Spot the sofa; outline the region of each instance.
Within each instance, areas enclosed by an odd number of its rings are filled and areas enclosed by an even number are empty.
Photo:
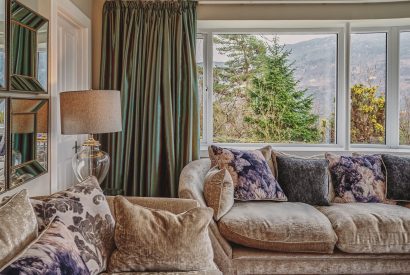
[[[410,209],[402,206],[376,203],[351,203],[317,207],[297,202],[276,202],[268,201],[246,202],[235,201],[231,210],[218,221],[211,221],[209,232],[214,252],[214,261],[224,274],[410,274],[410,233]],[[180,174],[179,193],[180,198],[196,200],[203,208],[207,205],[203,194],[205,177],[211,167],[211,159],[201,159],[189,163]],[[276,238],[284,240],[271,243],[265,242]],[[352,240],[360,235],[369,239]],[[376,243],[381,245],[368,245]],[[265,249],[264,245],[270,248]]]
[[[0,263],[0,274],[16,274],[16,272],[12,270],[2,270],[11,263],[14,263],[22,255],[26,255],[27,251],[33,248],[44,233],[49,230],[50,225],[43,229],[40,224],[40,220],[36,223],[34,214],[28,213],[35,209],[43,202],[47,201],[52,197],[34,197],[29,199],[27,196],[27,191],[24,190],[10,197],[16,201],[17,198],[21,197],[21,201],[25,199],[29,206],[9,205],[17,210],[13,213],[23,216],[34,217],[29,223],[27,218],[22,219],[27,224],[21,227],[31,228],[31,224],[35,225],[35,231],[39,230],[40,231],[38,235],[32,237],[30,242],[26,242],[23,247],[14,247],[15,252],[13,257],[8,259],[8,263],[3,266]],[[132,205],[136,205],[144,207],[147,209],[158,210],[164,210],[176,214],[184,213],[190,210],[196,209],[199,205],[197,201],[188,199],[168,198],[127,197],[124,197],[126,201],[131,202]],[[118,218],[115,214],[115,206],[114,202],[116,198],[111,196],[106,196],[105,199],[99,196],[102,193],[100,188],[93,185],[96,180],[92,179],[92,184],[82,186],[81,189],[76,189],[75,185],[71,190],[76,194],[80,194],[78,198],[82,195],[89,198],[94,201],[98,212],[98,208],[103,209],[102,211],[110,211],[115,223]],[[68,193],[57,193],[51,196],[56,200],[62,199],[61,203],[56,204],[60,209],[56,211],[70,212],[77,207],[80,212],[92,214],[92,210],[87,203],[86,200],[70,197]],[[111,248],[103,256],[102,261],[107,263],[116,249],[115,243],[113,241],[113,230],[109,230],[112,234],[112,236],[108,236],[102,237],[105,233],[101,229],[105,227],[105,225],[99,221],[95,228],[90,230],[91,224],[84,223],[83,228],[86,230],[85,233],[90,238],[101,238],[105,242],[110,244],[105,246]],[[131,272],[111,273],[105,270],[96,273],[105,275],[110,274],[180,274],[217,275],[222,274],[214,265],[215,269],[211,270],[191,271],[184,272],[176,270],[177,271],[140,272]],[[11,238],[16,238],[16,236],[12,236],[13,231],[10,231],[9,236],[5,235],[4,229],[0,235],[0,246],[9,243]],[[66,245],[69,239],[74,237],[66,235],[71,238],[66,238],[64,232],[68,228],[64,226],[55,230],[61,238],[66,239],[61,242]],[[62,267],[59,262],[58,265],[68,274],[88,274],[87,272],[73,271]],[[57,244],[58,243],[48,242],[48,248],[44,247],[50,252],[58,251],[59,247],[49,247]],[[30,269],[33,267],[26,267],[30,274],[44,274],[38,270],[40,269]],[[11,199],[7,197],[3,203]],[[95,236],[96,233],[100,234],[101,236]],[[32,255],[38,256],[42,254],[33,254]],[[173,253],[173,251],[169,251],[166,253]],[[104,203],[101,202],[106,201],[108,205]],[[78,213],[70,217],[75,217]],[[40,266],[44,266],[43,271],[45,267],[42,263]],[[54,221],[49,224],[53,225]],[[213,255],[209,257],[212,259]],[[154,242],[157,240],[151,240]],[[19,264],[25,264],[20,262]],[[48,274],[54,274],[53,272]],[[80,203],[80,205],[75,203]]]

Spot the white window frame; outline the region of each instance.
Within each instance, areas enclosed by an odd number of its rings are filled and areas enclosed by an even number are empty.
[[[399,116],[400,112],[399,103],[400,98],[399,91],[399,68],[400,32],[410,31],[410,26],[378,27],[373,26],[365,27],[361,23],[359,28],[350,22],[345,22],[342,27],[338,23],[336,27],[318,28],[270,28],[225,28],[199,29],[198,33],[204,38],[204,60],[203,115],[203,130],[201,144],[201,155],[206,155],[206,147],[213,143],[213,49],[212,36],[218,34],[246,34],[250,33],[267,34],[337,34],[337,69],[336,114],[336,140],[334,144],[282,144],[268,143],[274,147],[284,151],[300,152],[347,151],[401,152],[410,153],[410,146],[399,144]],[[386,109],[385,144],[350,144],[350,112],[351,108],[350,99],[350,33],[371,33],[378,32],[387,33],[386,96]],[[232,148],[252,149],[267,145],[266,143],[216,143],[221,146]]]

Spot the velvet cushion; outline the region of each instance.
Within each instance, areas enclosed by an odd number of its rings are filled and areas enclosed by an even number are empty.
[[[204,197],[206,201],[208,207],[211,207],[214,211],[214,219],[218,220],[230,210],[234,203],[234,188],[232,178],[229,173],[225,168],[221,170],[216,167],[212,167],[205,177],[204,188]]]
[[[385,195],[386,185],[383,162],[381,155],[346,156],[341,156],[328,153],[325,156],[329,163],[329,168],[331,175],[332,183],[334,188],[335,194],[334,202],[338,203],[361,202],[372,202],[377,203],[384,202],[386,198]]]
[[[255,248],[286,252],[303,252],[332,253],[337,239],[335,234],[329,221],[325,216],[313,207],[309,205],[301,203],[285,202],[278,203],[266,202],[236,202],[231,210],[219,220],[218,226],[222,235],[227,239],[232,242],[242,245]]]
[[[328,207],[321,207],[317,208],[331,221],[334,230],[338,237],[337,247],[342,251],[349,253],[410,253],[410,210],[401,206],[376,203],[375,204],[357,203],[349,203],[347,204],[334,204]]]
[[[406,157],[396,156],[384,154],[382,158],[386,168],[387,195],[387,199],[399,201],[410,201],[410,157]]]
[[[115,237],[115,242],[117,249],[111,254],[108,271],[113,272],[148,271],[186,271],[215,270],[216,266],[213,262],[213,252],[211,242],[208,234],[208,226],[212,218],[213,212],[211,208],[194,208],[177,215],[167,211],[150,209],[137,205],[133,204],[123,197],[117,196],[114,202],[116,220]]]
[[[66,274],[87,275],[89,272],[74,241],[74,237],[64,224],[56,218],[56,220],[51,223],[35,242],[30,245],[25,251],[4,268],[0,273],[5,275],[10,274]]]
[[[31,201],[37,216],[40,228],[44,228],[56,217],[66,224],[69,230],[73,233],[77,247],[91,274],[98,274],[106,269],[107,262],[114,245],[114,227],[115,223],[110,211],[109,206],[96,178],[90,177],[84,181],[73,186],[64,191],[53,194],[42,201],[32,199]]]
[[[258,150],[244,151],[233,149],[229,149],[218,147],[213,145],[208,148],[212,166],[216,166],[220,169],[227,169],[232,177],[234,185],[234,198],[238,200],[248,201],[249,200],[262,200],[287,201],[286,195],[285,195],[277,181],[274,177],[262,153]]]
[[[27,190],[23,190],[9,198],[1,203],[0,204],[0,268],[15,256],[37,237],[38,231],[36,216],[31,205],[27,194]]]
[[[278,181],[290,202],[301,202],[313,205],[319,205],[324,206],[329,205],[328,197],[329,195],[329,186],[328,165],[326,159],[306,159],[290,157],[278,156],[276,159],[278,167]]]

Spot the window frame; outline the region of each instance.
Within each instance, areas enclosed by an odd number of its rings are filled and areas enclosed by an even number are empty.
[[[198,28],[198,33],[204,40],[204,60],[203,115],[203,130],[200,150],[205,152],[207,147],[213,143],[213,46],[212,36],[219,34],[278,34],[282,35],[299,34],[337,34],[337,61],[335,118],[336,140],[334,144],[287,144],[267,143],[274,147],[286,151],[311,152],[332,151],[336,152],[341,151],[381,151],[410,152],[410,145],[400,145],[400,135],[399,131],[400,115],[399,73],[400,37],[401,32],[410,31],[410,26],[401,26],[379,27],[371,26],[367,27],[362,25],[355,27],[348,21],[343,26],[339,24],[335,27],[317,28],[297,28],[293,27],[287,28]],[[351,47],[350,34],[357,33],[381,33],[386,33],[386,109],[385,132],[385,144],[351,144],[350,137],[351,100],[350,95],[350,53]],[[259,148],[268,144],[266,143],[214,143],[224,147],[248,149]]]

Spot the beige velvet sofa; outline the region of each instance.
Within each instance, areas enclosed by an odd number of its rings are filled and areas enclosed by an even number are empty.
[[[212,221],[210,225],[210,236],[214,251],[214,261],[224,274],[410,274],[410,209],[401,206],[374,204],[359,204],[333,205],[326,207],[314,207],[300,203],[278,202],[235,202],[233,208],[218,222]],[[179,198],[195,199],[201,206],[206,206],[203,191],[204,178],[210,167],[210,159],[201,159],[190,163],[183,170],[180,177],[179,190]],[[273,246],[269,243],[271,250],[252,248],[262,244],[257,238],[262,238],[267,233],[277,236],[281,234],[286,239],[293,238],[298,240],[297,244],[289,242],[280,243]],[[371,243],[374,241],[382,243],[392,242],[398,245],[387,246],[392,252],[385,253],[374,246],[368,247],[367,242]],[[354,246],[348,243],[350,238],[358,232],[370,240],[359,240],[364,243]],[[247,233],[242,231],[248,230],[257,237],[252,240],[243,236]],[[380,232],[389,237],[385,240],[380,238]],[[350,225],[352,220],[358,221],[359,226]],[[231,240],[241,241],[243,245],[234,244]],[[336,247],[342,248],[353,253],[343,252]],[[288,252],[297,249],[308,252]],[[307,243],[312,239],[316,241],[312,244]],[[286,217],[290,218],[286,225]]]

